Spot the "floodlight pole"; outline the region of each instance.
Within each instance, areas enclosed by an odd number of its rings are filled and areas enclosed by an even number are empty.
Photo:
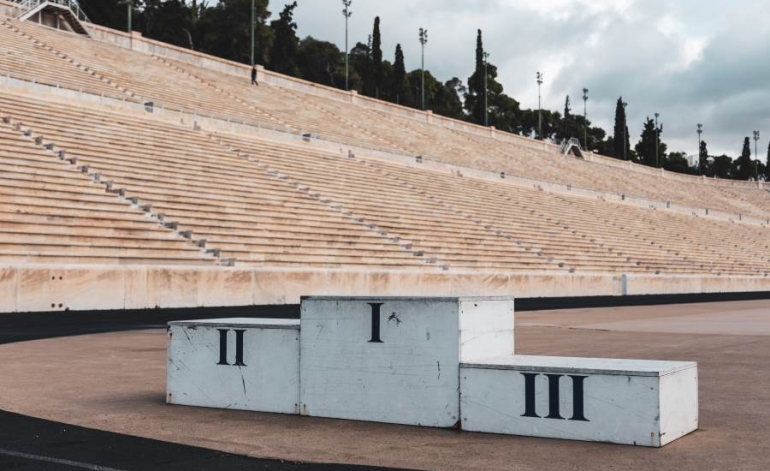
[[[489,127],[488,116],[488,63],[489,53],[484,51],[484,88],[485,120],[485,126]]]
[[[659,132],[658,123],[659,113],[655,113],[655,132],[656,140],[655,144],[656,148],[656,168],[659,168],[659,147],[658,143],[659,139]]]
[[[132,33],[132,5],[133,1],[129,0],[127,4],[127,29],[128,33]]]
[[[342,0],[344,7],[343,11],[343,15],[345,18],[345,89],[349,91],[349,36],[348,21],[353,12],[349,10],[353,0]]]
[[[424,52],[425,50],[425,46],[428,41],[428,33],[427,29],[421,28],[419,30],[419,40],[421,44],[421,100],[422,110],[425,110],[425,56]]]
[[[541,101],[541,86],[544,81],[544,75],[538,71],[536,75],[537,79],[538,89],[538,136],[541,140],[543,139],[542,130],[542,124]]]
[[[583,89],[584,111],[584,148],[587,152],[588,149],[587,142],[587,106],[588,94],[589,90],[586,88]]]
[[[699,175],[702,175],[702,166],[701,151],[702,141],[703,125],[699,123],[698,125],[697,123],[698,143],[697,153],[698,157],[698,165]]]

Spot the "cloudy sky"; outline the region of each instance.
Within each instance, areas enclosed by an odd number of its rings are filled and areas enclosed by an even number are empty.
[[[408,68],[419,68],[418,28],[425,27],[430,32],[425,65],[444,81],[456,75],[465,81],[472,72],[476,30],[482,29],[490,61],[499,67],[500,80],[508,94],[520,101],[523,107],[537,107],[536,71],[545,73],[544,107],[561,111],[566,94],[572,96],[573,112],[582,112],[582,88],[589,88],[588,118],[611,133],[616,100],[621,95],[628,104],[628,120],[634,146],[645,118],[659,112],[664,126],[663,138],[672,150],[695,153],[697,145],[696,123],[702,123],[710,153],[740,154],[743,138],[758,129],[762,134],[759,155],[765,160],[770,132],[770,1],[760,0],[353,0],[350,24],[351,46],[357,41],[366,42],[376,15],[381,17],[384,55],[391,60],[397,42],[404,48]],[[299,0],[295,16],[300,37],[309,35],[334,42],[344,49],[344,23],[341,0]],[[273,0],[271,7],[276,14],[283,2]]]

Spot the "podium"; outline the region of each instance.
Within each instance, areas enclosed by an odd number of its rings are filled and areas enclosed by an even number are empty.
[[[303,297],[300,320],[228,319],[169,323],[166,401],[170,404],[235,409],[419,426],[457,428],[468,431],[592,441],[659,447],[698,429],[698,386],[697,363],[523,356],[514,354],[514,298],[428,297]]]

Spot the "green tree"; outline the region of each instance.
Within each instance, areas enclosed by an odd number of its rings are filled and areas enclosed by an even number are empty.
[[[754,168],[751,157],[752,153],[751,152],[750,137],[745,137],[741,156],[733,162],[732,178],[739,180],[748,180],[754,177]]]
[[[344,53],[339,50],[337,46],[330,42],[317,40],[309,36],[300,42],[297,52],[297,61],[300,77],[306,80],[321,84],[339,88],[344,88]]]
[[[635,148],[638,159],[642,164],[652,167],[654,167],[665,159],[667,145],[661,141],[660,137],[663,131],[662,126],[660,126],[656,129],[654,120],[648,117],[644,125],[640,140],[636,145]],[[656,161],[656,151],[658,156]]]
[[[708,165],[708,158],[709,158],[707,145],[706,141],[701,141],[700,145],[699,154],[699,173],[705,174],[705,170]]]
[[[663,164],[663,168],[669,171],[685,174],[693,173],[690,168],[687,158],[687,154],[684,152],[673,152],[668,154]]]
[[[408,83],[406,80],[407,73],[405,67],[405,61],[403,51],[400,44],[397,44],[395,52],[395,56],[393,68],[391,90],[392,92],[391,97],[394,102],[400,104],[407,104],[408,100],[406,95],[406,91],[408,87]]]
[[[380,27],[380,16],[375,17],[372,38],[371,54],[372,60],[373,90],[373,96],[379,98],[380,94],[383,89],[384,81],[383,55],[382,51]]]
[[[160,41],[191,49],[196,49],[197,22],[200,17],[201,9],[195,0],[189,5],[182,0],[145,0],[144,7],[134,23],[134,29],[139,31],[145,36]]]
[[[351,77],[350,80],[350,88],[356,90],[360,93],[369,95],[373,87],[372,88],[373,79],[371,61],[371,36],[368,44],[359,42],[350,50],[349,57]]]
[[[196,25],[197,33],[193,36],[197,37],[198,51],[246,64],[250,64],[251,40],[251,0],[221,0],[213,7],[201,7],[199,18]],[[258,64],[266,64],[273,37],[272,30],[266,25],[266,21],[271,15],[267,8],[269,0],[256,0],[255,6],[257,14],[255,60]]]
[[[613,141],[612,154],[607,154],[619,159],[629,159],[631,155],[630,140],[625,109],[622,96],[617,101],[615,113],[615,120]]]
[[[296,56],[299,43],[299,40],[296,34],[297,25],[293,19],[293,14],[294,10],[297,6],[297,0],[292,3],[286,5],[281,12],[278,19],[271,22],[271,28],[273,31],[274,39],[270,55],[269,68],[277,72],[296,77],[299,73],[296,61]]]
[[[571,107],[570,98],[568,94],[565,99],[564,112],[562,118],[562,124],[560,132],[558,136],[559,140],[564,140],[573,137],[572,130],[570,124],[571,120]]]
[[[495,103],[494,95],[500,94],[503,90],[502,86],[495,80],[497,76],[497,67],[490,63],[486,63],[483,42],[483,34],[481,30],[477,31],[475,62],[475,70],[468,80],[467,92],[465,96],[465,108],[468,112],[470,121],[474,123],[483,125],[485,121],[486,110],[484,105]]]
[[[92,22],[110,28],[125,31],[127,27],[128,19],[128,0],[79,0],[78,3],[83,11],[84,11]],[[143,6],[142,0],[134,0],[132,17],[136,18]]]
[[[450,117],[458,119],[462,119],[464,115],[462,107],[462,103],[453,85],[453,80],[443,84],[434,77],[427,69],[425,72],[425,89],[426,109],[430,110],[439,115]],[[407,80],[414,97],[419,97],[421,92],[421,82],[422,72],[419,68],[410,72],[407,76]],[[415,99],[415,106],[419,105],[419,99]]]
[[[766,163],[764,168],[765,170],[764,174],[765,176],[765,181],[770,181],[770,144],[768,145],[767,158]]]
[[[725,154],[714,158],[709,170],[710,170],[712,177],[727,179],[732,177],[733,159]]]

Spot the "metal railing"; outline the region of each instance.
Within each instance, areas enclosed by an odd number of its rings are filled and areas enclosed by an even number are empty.
[[[567,154],[573,147],[578,149],[582,153],[583,150],[580,141],[576,138],[572,138],[568,139],[565,139],[562,144],[560,150],[561,154]]]
[[[59,6],[70,10],[79,21],[90,23],[90,21],[85,13],[80,7],[77,1],[73,0],[10,0],[18,4],[14,9],[13,17],[19,19],[27,13],[47,4]]]

